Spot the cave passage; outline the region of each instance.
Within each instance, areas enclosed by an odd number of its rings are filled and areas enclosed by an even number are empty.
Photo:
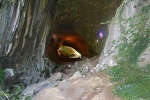
[[[46,46],[46,51],[49,56],[49,58],[55,62],[57,64],[62,64],[70,62],[73,62],[87,58],[93,57],[93,56],[97,55],[92,48],[83,38],[83,37],[76,32],[70,29],[64,30],[66,29],[56,29],[52,36],[52,38],[50,44]]]

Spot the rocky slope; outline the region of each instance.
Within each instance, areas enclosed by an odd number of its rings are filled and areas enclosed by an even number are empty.
[[[95,67],[95,66],[98,62],[98,58],[100,57],[93,57],[95,58],[88,59],[81,61],[79,61],[74,64],[66,66],[62,66],[62,68],[65,72],[66,73],[61,72],[57,72],[55,73],[48,79],[47,80],[37,84],[34,84],[26,88],[22,93],[22,94],[24,97],[29,96],[33,99],[31,100],[120,100],[118,97],[113,94],[113,85],[110,81],[110,76],[107,75],[106,72],[101,72],[94,74],[90,73],[90,70]],[[66,69],[70,67],[70,70]]]
[[[98,73],[100,74],[90,76],[90,77],[83,78],[71,79],[73,78],[72,76],[69,80],[65,80],[60,83],[59,84],[57,87],[48,87],[44,89],[43,89],[36,94],[33,98],[33,100],[66,100],[121,100],[113,94],[112,83],[109,82],[109,76],[105,73]]]

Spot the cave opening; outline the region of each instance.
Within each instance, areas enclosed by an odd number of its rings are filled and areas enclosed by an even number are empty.
[[[102,1],[97,0],[93,1],[80,1],[66,2],[64,0],[60,0],[57,5],[57,10],[53,10],[54,14],[52,18],[57,20],[53,20],[54,25],[53,26],[53,31],[48,34],[52,34],[52,38],[49,38],[50,43],[46,46],[46,51],[50,59],[56,63],[57,65],[61,65],[61,64],[73,62],[87,58],[90,58],[101,54],[102,51],[105,44],[105,42],[109,33],[108,32],[108,27],[109,21],[111,21],[115,14],[116,10],[119,6],[122,0]]]
[[[47,47],[46,51],[48,54],[51,60],[53,60],[56,64],[60,65],[61,64],[67,63],[71,63],[76,61],[85,59],[86,58],[90,58],[98,54],[92,49],[92,48],[84,39],[80,34],[73,30],[70,26],[64,25],[62,26],[60,26],[56,28],[52,36],[52,38],[49,45],[47,45]]]

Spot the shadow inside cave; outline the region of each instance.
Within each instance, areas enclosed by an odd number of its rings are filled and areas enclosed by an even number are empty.
[[[54,32],[56,33],[53,33],[52,39],[50,43],[51,44],[46,45],[46,51],[48,55],[48,57],[52,60],[58,65],[64,64],[67,63],[73,63],[73,62],[87,58],[90,58],[97,55],[91,47],[82,37],[82,36],[75,32],[60,30],[58,31],[58,30]],[[65,46],[71,48],[75,49],[77,52],[81,54],[81,57],[70,57],[69,54],[70,52],[67,53],[67,55],[60,54],[58,51],[61,46]],[[67,49],[69,48],[65,49],[69,51],[69,49]]]

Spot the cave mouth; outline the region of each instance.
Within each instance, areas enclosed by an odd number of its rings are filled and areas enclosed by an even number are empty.
[[[101,54],[102,51],[106,41],[108,34],[108,22],[110,22],[115,14],[116,10],[119,6],[121,4],[122,0],[118,0],[106,1],[107,0],[100,1],[96,0],[98,1],[85,1],[84,5],[81,5],[81,2],[76,1],[68,3],[60,2],[61,6],[57,5],[61,13],[62,11],[62,15],[56,20],[55,25],[51,28],[54,28],[50,34],[52,34],[52,38],[49,39],[50,43],[51,44],[46,45],[46,51],[50,59],[55,62],[55,63],[60,65],[69,62],[74,62],[78,60],[81,60],[85,58],[90,58]],[[72,56],[75,56],[78,54],[78,57],[71,57],[70,58],[71,54],[67,53],[65,54],[61,54],[65,52],[60,52],[60,49],[62,49],[62,47],[66,46],[66,48],[71,48],[75,50],[73,51],[79,52],[75,55],[73,53]],[[95,6],[92,5],[95,4]],[[81,57],[79,55],[80,53]]]
[[[58,65],[64,64],[66,63],[70,63],[87,58],[90,58],[97,55],[96,51],[95,53],[94,51],[90,45],[84,40],[82,36],[73,30],[68,28],[67,30],[63,29],[56,29],[53,34],[51,39],[50,44],[49,43],[46,47],[46,51],[50,59],[56,63]]]

